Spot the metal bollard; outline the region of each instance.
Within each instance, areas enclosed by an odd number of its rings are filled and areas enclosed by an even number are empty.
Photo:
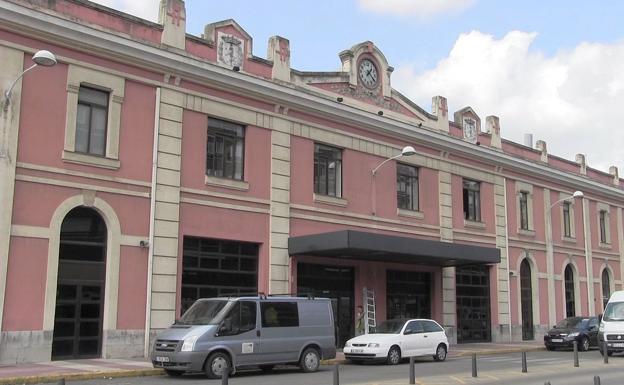
[[[550,381],[547,381],[543,384],[546,385],[551,385]]]
[[[222,380],[222,385],[228,385],[229,379],[229,366],[227,365],[225,365],[222,370],[221,378]]]
[[[605,340],[601,348],[603,352],[603,362],[606,364],[608,364],[608,349],[606,340]]]
[[[573,341],[573,350],[574,356],[573,354],[574,360],[574,367],[579,367],[578,348],[578,343],[575,339],[575,341]]]
[[[409,384],[415,384],[415,360],[413,356],[411,357],[410,358],[410,363],[409,380]]]
[[[522,352],[522,373],[527,373],[527,361],[526,352]]]
[[[472,377],[477,377],[477,357],[476,353],[473,353],[472,356]]]
[[[339,364],[336,363],[334,366],[333,377],[333,385],[339,385]]]
[[[600,385],[601,383],[600,377],[598,376],[594,376],[594,385]]]

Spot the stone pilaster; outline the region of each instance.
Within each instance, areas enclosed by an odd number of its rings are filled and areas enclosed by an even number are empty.
[[[585,198],[581,198],[582,202],[583,215],[584,231],[585,256],[587,284],[587,289],[588,301],[587,299],[588,312],[590,316],[595,315],[594,286],[593,277],[593,267],[592,263],[593,259],[591,241],[591,224],[589,208],[589,201]]]
[[[274,294],[283,294],[290,293],[290,259],[288,251],[288,239],[290,231],[290,141],[291,123],[285,119],[273,118],[273,129],[271,133],[271,182],[270,205],[270,252],[269,293]]]
[[[449,133],[448,105],[446,97],[440,96],[434,96],[432,99],[432,114],[437,117],[436,128],[441,131]]]
[[[544,188],[544,203],[545,223],[546,255],[547,281],[549,309],[549,319],[548,324],[552,325],[557,322],[556,315],[555,284],[554,259],[552,227],[552,209],[553,209],[550,197],[550,189]],[[570,220],[574,221],[574,217]]]
[[[496,246],[500,252],[501,260],[499,264],[495,266],[497,273],[497,291],[498,315],[499,329],[497,334],[493,329],[492,338],[494,342],[502,342],[509,341],[512,337],[510,334],[511,316],[510,318],[509,284],[509,264],[507,252],[507,234],[506,207],[505,178],[498,175],[494,177],[494,201],[495,213],[496,235]]]
[[[457,343],[456,291],[455,267],[446,267],[442,269],[442,322],[451,343]],[[438,172],[439,182],[440,222],[440,240],[444,242],[453,242],[453,237],[452,204],[451,177],[449,170],[449,165],[445,162],[440,162],[440,171]]]
[[[0,192],[0,239],[0,331],[3,330],[2,323],[7,276],[14,193],[19,124],[20,118],[21,84],[21,80],[18,81],[12,91],[9,104],[5,105],[5,93],[13,81],[23,72],[24,52],[6,47],[0,47],[0,63],[2,63],[2,71],[0,71]]]
[[[491,141],[490,146],[497,149],[502,149],[502,140],[500,130],[500,122],[498,116],[486,116],[486,129],[487,133],[489,133],[491,137]]]
[[[186,32],[186,18],[185,5],[183,0],[161,0],[160,4],[159,19],[159,24],[163,25],[163,31],[161,37],[161,43],[165,45],[183,50],[185,50]]]
[[[290,47],[288,39],[278,36],[274,36],[269,39],[268,47],[267,58],[273,62],[272,73],[272,78],[281,81],[290,82]]]
[[[183,115],[183,108],[187,99],[184,94],[167,89],[162,89],[161,97],[158,136],[157,163],[155,200],[153,249],[151,303],[150,312],[150,332],[168,327],[174,322],[176,313],[176,286],[179,234],[181,146]]]

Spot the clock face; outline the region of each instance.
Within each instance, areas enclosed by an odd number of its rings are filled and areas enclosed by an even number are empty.
[[[373,88],[377,86],[378,82],[378,76],[377,69],[373,63],[373,62],[367,59],[363,59],[360,63],[358,71],[360,79],[363,85],[369,88]]]

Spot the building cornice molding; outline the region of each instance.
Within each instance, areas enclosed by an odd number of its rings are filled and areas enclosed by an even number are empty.
[[[493,149],[477,146],[433,129],[421,128],[339,103],[333,100],[309,94],[302,90],[286,86],[264,79],[237,72],[153,45],[151,45],[35,10],[4,0],[0,0],[0,21],[6,29],[33,35],[40,39],[74,48],[84,48],[94,53],[165,73],[174,73],[187,79],[201,83],[206,83],[226,90],[253,96],[303,111],[323,115],[330,119],[374,131],[399,136],[405,139],[424,143],[428,146],[450,152],[507,169],[539,176],[545,179],[573,186],[584,191],[618,200],[624,200],[624,190],[593,181],[583,176],[571,174],[509,155]]]

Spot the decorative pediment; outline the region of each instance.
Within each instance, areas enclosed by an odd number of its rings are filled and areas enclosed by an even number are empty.
[[[388,64],[387,60],[381,51],[371,41],[366,41],[355,45],[339,54],[342,64],[342,71],[348,73],[349,77],[349,85],[353,87],[360,87],[369,91],[370,94],[377,94],[382,97],[391,97],[391,91],[390,76],[394,69]]]
[[[252,38],[236,21],[230,19],[206,25],[204,31],[203,38],[211,44],[215,46],[217,51],[217,63],[225,66],[243,68],[245,60],[251,58],[252,54]]]

